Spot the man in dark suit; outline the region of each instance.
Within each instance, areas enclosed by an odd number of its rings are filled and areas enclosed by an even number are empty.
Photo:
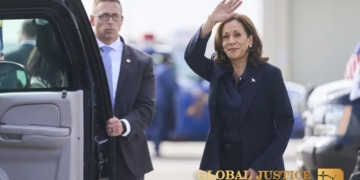
[[[19,38],[20,47],[16,50],[12,52],[5,54],[4,59],[6,61],[10,61],[19,63],[25,66],[26,66],[29,56],[35,45],[35,33],[33,24],[31,20],[27,20],[23,22]]]
[[[350,94],[351,105],[352,107],[351,114],[350,118],[351,117],[350,121],[355,121],[356,124],[360,124],[360,65],[355,72],[354,75],[354,80],[352,90]],[[355,166],[354,171],[351,175],[350,180],[359,180],[360,178],[360,151],[358,151],[357,161]],[[358,129],[354,129],[354,132],[358,132],[359,131]],[[353,126],[356,127],[358,126]]]
[[[151,56],[125,44],[123,39],[118,35],[124,18],[122,14],[122,7],[119,0],[94,0],[92,13],[90,20],[95,32],[103,60],[107,76],[114,113],[114,117],[108,120],[107,131],[109,136],[113,137],[117,137],[117,141],[115,159],[115,180],[143,180],[145,174],[153,170],[153,169],[145,133],[145,129],[151,124],[155,113],[155,77],[153,67],[153,61]]]
[[[355,99],[357,100],[352,101],[352,113],[351,118],[354,118],[357,122],[358,120],[357,124],[359,124],[360,122],[360,98]],[[354,168],[354,172],[351,175],[349,180],[360,180],[360,151],[358,151],[358,154],[356,163]],[[355,130],[358,131],[358,129]]]
[[[178,91],[178,85],[175,78],[173,66],[171,63],[170,56],[164,54],[162,63],[157,64],[155,68],[156,80],[156,113],[154,119],[153,127],[155,132],[153,138],[155,146],[155,150],[156,156],[161,157],[160,150],[160,146],[161,142],[166,134],[167,125],[169,118],[172,114],[174,110],[176,92]]]

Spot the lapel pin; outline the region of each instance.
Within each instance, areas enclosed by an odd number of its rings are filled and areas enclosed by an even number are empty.
[[[252,82],[256,82],[255,79],[252,78]]]
[[[129,63],[132,61],[130,59],[126,59],[126,62]]]

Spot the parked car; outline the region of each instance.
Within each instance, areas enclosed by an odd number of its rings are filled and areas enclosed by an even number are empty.
[[[6,53],[10,46],[16,46],[18,42],[18,33],[16,29],[23,20],[32,20],[36,30],[36,42],[37,50],[41,51],[41,55],[46,56],[46,61],[60,70],[61,82],[58,86],[43,88],[30,88],[30,79],[34,78],[24,66],[4,60],[0,62],[0,180],[93,180],[113,178],[114,138],[109,138],[106,133],[106,120],[113,117],[111,102],[105,71],[97,42],[84,7],[81,0],[0,0],[0,19],[2,23],[0,30],[1,50]]]
[[[285,85],[287,89],[290,101],[293,109],[294,119],[293,132],[292,130],[291,138],[303,138],[305,129],[305,125],[303,121],[302,115],[306,108],[307,91],[305,87],[306,86],[304,86],[300,84],[288,81],[285,81]]]
[[[296,155],[296,164],[299,169],[311,171],[313,179],[317,179],[317,168],[339,168],[344,171],[345,179],[348,179],[353,171],[356,160],[357,153],[360,149],[360,126],[358,122],[359,120],[350,115],[352,111],[358,111],[360,110],[351,109],[351,103],[349,99],[349,94],[351,89],[352,81],[348,80],[341,80],[322,85],[316,88],[310,96],[308,102],[308,113],[306,117],[306,131],[303,143],[298,147]]]

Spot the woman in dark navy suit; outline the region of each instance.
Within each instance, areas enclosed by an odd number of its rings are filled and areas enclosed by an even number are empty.
[[[241,5],[242,1],[236,0],[224,1],[219,4],[190,41],[185,52],[185,59],[190,68],[201,77],[210,82],[209,104],[211,121],[209,133],[201,163],[200,169],[206,171],[210,170],[214,173],[220,170],[248,171],[246,175],[258,176],[260,171],[284,170],[283,154],[290,138],[294,121],[291,105],[280,69],[268,63],[268,58],[262,56],[262,43],[252,22],[246,15],[235,15],[234,11]],[[215,35],[215,51],[210,60],[204,56],[207,43],[213,28],[218,23],[220,23]]]

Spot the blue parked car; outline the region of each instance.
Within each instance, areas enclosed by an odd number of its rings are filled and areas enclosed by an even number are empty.
[[[302,115],[306,108],[307,96],[307,92],[306,88],[302,85],[297,83],[286,81],[285,80],[285,85],[287,89],[293,110],[294,118],[294,123],[293,130],[291,136],[291,138],[303,138],[305,133],[305,123],[304,123]]]

